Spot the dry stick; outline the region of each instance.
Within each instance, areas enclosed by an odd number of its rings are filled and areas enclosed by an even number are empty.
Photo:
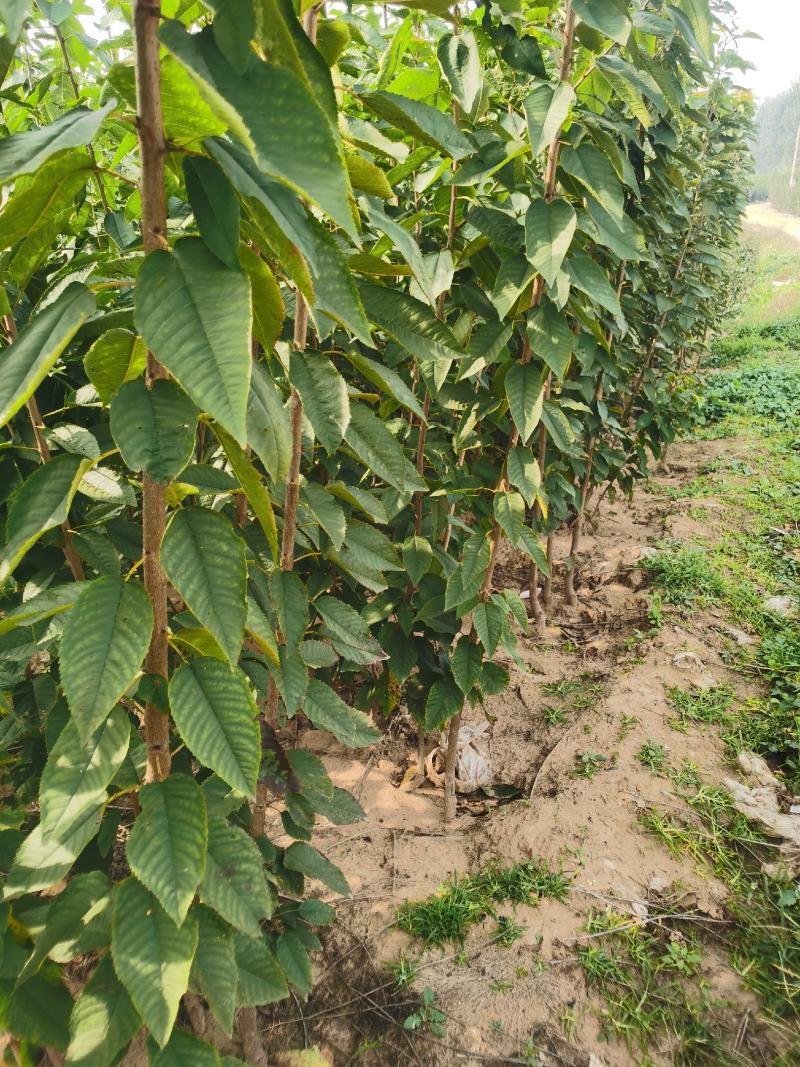
[[[42,418],[33,392],[26,403],[27,409],[40,459],[43,464],[50,461],[51,453],[42,432],[43,428]],[[73,545],[71,532],[66,521],[59,525],[64,539],[63,550],[66,560],[74,579],[82,582],[85,578],[82,562]],[[13,343],[17,336],[16,324],[13,314],[9,313],[3,319],[4,327],[10,342]]]
[[[594,455],[597,441],[595,433],[590,433],[586,448],[587,466],[581,486],[579,505],[573,526],[569,556],[570,563],[567,567],[564,590],[566,603],[570,606],[576,606],[577,600],[574,585],[575,562],[580,546],[583,528],[585,509],[590,486]],[[620,263],[617,275],[616,294],[619,301],[624,284],[626,265],[624,261]],[[595,403],[598,404],[602,400],[604,388],[604,374],[602,369],[597,378],[594,394]],[[606,335],[606,340],[610,344],[613,338],[613,331],[610,327]]]
[[[160,0],[134,0],[134,23],[138,119],[137,124],[141,155],[141,189],[143,240],[146,255],[166,246],[167,221],[164,176],[166,145],[162,118],[158,29],[161,16]],[[159,553],[166,522],[166,486],[155,482],[143,472],[142,506],[143,531],[144,584],[153,608],[154,628],[146,660],[146,672],[166,679],[168,674],[167,581],[160,564]],[[171,763],[169,743],[169,718],[151,703],[147,703],[145,710],[143,731],[147,746],[145,781],[161,780],[169,774]],[[166,369],[148,351],[146,374],[147,387],[151,388],[156,380],[167,377]]]

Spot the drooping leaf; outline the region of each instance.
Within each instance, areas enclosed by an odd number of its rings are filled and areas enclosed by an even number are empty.
[[[273,559],[277,561],[278,555],[278,539],[277,528],[269,494],[258,471],[249,457],[229,435],[220,427],[214,425],[214,431],[257,519],[271,548]]]
[[[269,586],[278,622],[287,648],[291,651],[296,649],[308,625],[308,598],[305,586],[299,576],[291,572],[276,570],[270,575]]]
[[[511,414],[523,445],[527,442],[539,423],[544,399],[541,374],[534,364],[515,363],[509,370],[505,379],[505,388]]]
[[[473,611],[473,624],[486,653],[487,657],[493,656],[499,642],[502,631],[504,616],[502,609],[492,601],[487,602],[480,602]]]
[[[43,833],[41,825],[37,825],[23,841],[14,858],[13,864],[6,878],[2,896],[7,900],[53,886],[67,874],[80,854],[97,834],[102,819],[104,803],[100,801],[93,807],[87,809],[71,823],[67,830],[57,838],[48,836]]]
[[[183,1030],[175,1028],[172,1033],[166,1045],[152,1056],[150,1060],[152,1067],[185,1067],[190,1064],[194,1067],[220,1067],[221,1062],[219,1054],[216,1048],[206,1042]]]
[[[186,916],[205,869],[207,839],[208,835],[205,799],[197,783],[187,775],[172,772],[165,780],[152,782],[143,786],[138,795],[141,810],[135,820],[126,844],[126,854],[131,871],[154,895],[176,925],[181,926]]]
[[[405,455],[402,446],[381,421],[364,404],[350,403],[351,418],[345,436],[346,443],[366,467],[400,492],[426,491],[427,487]]]
[[[311,424],[316,437],[331,456],[343,439],[350,420],[350,412],[346,384],[330,357],[321,353],[293,351],[290,356],[289,377],[292,384],[297,390],[303,402],[304,413]]]
[[[203,508],[192,508],[179,511],[174,515],[162,542],[160,558],[165,573],[196,618],[214,637],[232,664],[237,662],[242,645],[246,613],[245,594],[246,584],[245,544],[235,532],[229,520],[218,512]]]
[[[296,934],[288,929],[278,936],[276,944],[276,955],[279,963],[289,981],[298,991],[302,997],[306,999],[312,987],[312,970],[311,961],[306,947]]]
[[[70,1042],[67,1052],[67,1062],[73,1067],[106,1067],[125,1047],[141,1026],[141,1020],[126,991],[117,978],[110,958],[107,954],[101,958],[91,977],[81,991],[73,1008],[70,1020]]]
[[[166,483],[174,479],[192,458],[198,410],[186,394],[173,382],[165,379],[155,380],[149,389],[141,377],[133,381],[123,383],[112,399],[110,409],[112,435],[127,466],[134,471],[142,470],[156,482]]]
[[[192,916],[187,917],[182,926],[177,927],[152,894],[132,876],[120,884],[114,893],[111,951],[115,971],[153,1037],[163,1047],[168,1041],[177,1013],[180,1000],[188,986],[189,974],[198,939],[197,924]]]
[[[236,1003],[237,971],[233,936],[229,928],[206,906],[198,906],[194,911],[198,924],[199,937],[192,973],[192,984],[198,986],[205,996],[217,1021],[226,1033],[231,1033]]]
[[[88,154],[79,149],[59,153],[42,166],[30,179],[16,181],[14,190],[0,212],[0,248],[9,248],[52,223],[53,219],[70,208],[76,196],[85,184],[93,168]]]
[[[321,882],[336,893],[346,897],[351,895],[350,888],[341,871],[316,849],[304,842],[294,842],[286,851],[284,858],[284,864],[290,870],[297,871],[314,880]]]
[[[483,80],[478,45],[471,30],[467,29],[458,34],[445,34],[441,37],[437,46],[437,55],[441,69],[454,95],[463,109],[468,113],[473,112],[480,98]]]
[[[623,46],[627,43],[631,30],[631,24],[627,14],[627,5],[621,0],[573,0],[573,8],[582,21],[619,44]]]
[[[553,285],[572,241],[577,224],[577,219],[572,205],[564,198],[556,198],[550,204],[539,198],[532,202],[526,214],[525,223],[526,254],[530,262],[543,277],[548,285]]]
[[[373,322],[393,337],[412,354],[421,359],[460,359],[464,357],[464,353],[450,329],[439,320],[428,306],[399,290],[362,281],[359,287],[360,294],[368,315]]]
[[[201,410],[207,411],[242,445],[246,444],[246,417],[251,365],[249,342],[252,313],[248,277],[243,271],[225,266],[199,238],[186,237],[176,242],[172,252],[157,250],[146,257],[137,279],[135,317],[136,327],[153,354],[172,374]]]
[[[622,311],[618,297],[603,268],[588,256],[583,254],[573,254],[566,262],[565,266],[573,286],[583,292],[617,318],[622,318]]]
[[[568,147],[563,150],[559,158],[560,166],[571,176],[581,183],[615,221],[621,222],[624,212],[624,197],[622,185],[606,155],[593,145],[584,141],[576,148]]]
[[[129,748],[130,727],[127,717],[121,707],[115,707],[105,722],[88,738],[82,739],[73,719],[67,720],[50,752],[40,781],[39,796],[40,823],[44,835],[59,839],[68,831],[71,825],[106,800],[106,789],[124,760]]]
[[[259,364],[253,364],[247,412],[247,425],[248,443],[258,456],[271,478],[276,481],[283,479],[288,472],[291,455],[292,443],[289,419],[280,392],[266,370]]]
[[[254,937],[242,932],[237,932],[234,937],[235,952],[238,977],[237,1002],[242,1007],[270,1004],[281,1000],[289,995],[288,986],[282,970],[261,935]]]
[[[6,612],[0,622],[0,637],[18,627],[29,626],[66,611],[73,606],[82,588],[82,583],[70,582],[49,587]]]
[[[530,448],[517,445],[509,452],[508,465],[508,474],[511,484],[520,490],[528,507],[532,507],[541,488],[541,476],[538,464]]]
[[[336,739],[346,746],[355,748],[373,744],[380,736],[365,714],[349,706],[325,683],[317,679],[312,679],[309,683],[303,705],[304,713],[318,729],[326,730],[333,734]]]
[[[462,691],[450,678],[435,682],[431,687],[425,705],[425,716],[424,725],[426,732],[433,732],[441,728],[451,718],[462,710],[464,698]]]
[[[87,740],[104,721],[117,703],[137,678],[152,635],[153,614],[148,595],[143,586],[114,576],[107,576],[87,585],[67,618],[61,642],[60,663],[61,680],[77,730],[83,740]]]
[[[133,333],[124,329],[111,329],[101,335],[90,348],[84,359],[84,367],[102,402],[108,404],[117,390],[123,383],[139,377],[146,365],[146,349],[142,340]]]
[[[482,649],[465,634],[460,637],[458,643],[451,656],[451,668],[453,676],[459,688],[464,695],[469,694],[480,676],[483,659]]]
[[[565,316],[549,303],[533,308],[528,314],[526,327],[533,354],[543,360],[558,379],[562,379],[567,371],[576,339]]]
[[[161,26],[160,39],[194,79],[213,110],[225,120],[265,173],[287,185],[320,207],[356,241],[358,236],[348,199],[349,187],[342,148],[326,113],[300,78],[293,71],[262,60],[252,51],[242,72],[235,70],[218,48],[211,28],[190,35],[178,21],[167,21]],[[263,106],[265,100],[272,102],[268,109]]]
[[[475,150],[465,134],[460,131],[449,116],[427,104],[385,91],[363,93],[360,98],[371,111],[405,133],[411,134],[418,142],[438,149],[444,154],[455,160],[460,160]]]
[[[33,317],[14,342],[0,354],[0,426],[4,426],[29,398],[48,373],[84,321],[95,311],[94,295],[82,284],[73,281],[50,305]],[[0,153],[5,145],[12,137],[0,142]]]
[[[333,495],[325,488],[315,482],[308,481],[301,489],[300,499],[303,508],[307,510],[329,537],[335,550],[341,549],[347,530],[347,522],[344,511]]]
[[[183,164],[183,169],[189,201],[201,236],[208,247],[225,265],[235,270],[239,265],[239,232],[240,212],[238,200],[230,183],[222,170],[214,161],[202,156],[185,156]]]
[[[524,100],[524,104],[532,153],[535,157],[549,147],[554,138],[559,134],[569,114],[575,99],[575,91],[569,82],[561,82],[554,87],[546,83],[536,86]]]
[[[433,551],[429,541],[419,536],[412,536],[404,544],[402,548],[402,559],[407,572],[412,583],[418,585],[421,579],[429,570],[433,561]]]
[[[178,732],[192,753],[207,767],[214,771],[233,788],[246,795],[254,796],[260,760],[260,736],[256,720],[257,710],[245,675],[237,668],[230,668],[215,658],[201,657],[182,664],[172,676],[169,685],[169,703]]]
[[[245,244],[239,244],[239,261],[247,273],[251,287],[253,314],[253,333],[264,349],[266,353],[270,354],[281,331],[285,314],[284,304],[279,287],[272,272],[267,264]]]
[[[512,545],[519,546],[525,519],[525,502],[520,494],[513,492],[501,492],[494,495],[494,515],[501,528]]]
[[[104,947],[107,941],[106,918],[111,886],[108,877],[101,870],[75,875],[64,890],[53,901],[48,910],[44,929],[36,936],[34,949],[19,975],[19,981],[23,982],[38,971],[44,960],[49,956],[60,962],[64,962],[81,953]]]
[[[57,152],[89,143],[110,111],[115,107],[116,101],[112,99],[95,111],[82,107],[75,107],[50,124],[6,137],[0,141],[0,185],[20,175],[33,173],[52,156]]]
[[[351,606],[336,598],[328,596],[317,598],[313,606],[323,620],[323,625],[320,629],[320,634],[330,640],[337,652],[353,662],[365,665],[371,664],[384,657],[380,647],[371,634],[367,625],[361,615]]]
[[[259,936],[261,922],[272,915],[273,900],[263,872],[263,860],[256,844],[243,829],[228,823],[218,816],[212,814],[209,818],[208,835],[208,851],[205,874],[199,891],[201,900],[232,925],[254,936]]]

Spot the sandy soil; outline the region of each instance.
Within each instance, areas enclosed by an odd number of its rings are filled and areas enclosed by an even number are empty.
[[[530,1037],[549,1053],[541,1063],[633,1067],[642,1059],[600,1038],[601,1006],[588,991],[574,952],[589,912],[606,906],[644,916],[652,893],[670,893],[715,920],[722,914],[726,891],[718,881],[669,853],[642,828],[636,818],[651,803],[676,804],[668,779],[652,775],[633,755],[648,738],[666,745],[672,765],[691,759],[709,781],[719,783],[725,773],[722,744],[714,730],[679,733],[668,726],[667,687],[732,683],[742,696],[751,695],[741,677],[726,669],[723,653],[732,646],[720,611],[696,612],[682,625],[666,625],[656,637],[630,645],[634,631],[647,629],[645,575],[637,565],[645,548],[663,537],[714,536],[723,520],[718,501],[704,499],[706,522],[688,516],[698,500],[669,500],[664,490],[690,482],[700,466],[724,452],[729,459],[738,453],[736,440],[677,445],[671,453],[672,473],[659,479],[657,492],[640,491],[631,502],[603,503],[594,534],[585,541],[578,582],[579,608],[555,613],[546,641],[521,638],[525,672],[513,665],[509,692],[490,701],[492,763],[497,779],[520,787],[523,798],[508,802],[472,798],[462,801],[457,821],[443,829],[440,792],[430,786],[408,789],[416,748],[398,719],[378,755],[366,764],[333,750],[328,735],[307,735],[305,741],[320,750],[337,782],[357,792],[368,819],[351,827],[321,827],[314,842],[344,869],[354,896],[338,905],[342,922],[332,932],[317,966],[318,986],[307,1005],[291,1004],[263,1018],[267,1048],[319,1043],[333,1065],[444,1065],[516,1062]],[[509,948],[486,944],[495,925],[488,921],[467,938],[465,960],[454,959],[454,951],[428,950],[391,927],[398,904],[429,895],[451,874],[478,870],[492,859],[507,864],[537,856],[575,875],[568,901],[515,910],[526,935]],[[414,988],[432,987],[449,1022],[445,1040],[409,1039],[399,1025],[412,1008],[387,986],[385,965],[403,952],[422,958],[423,968]],[[723,952],[709,945],[704,974],[711,988],[731,999],[730,1026],[757,1006],[727,965]],[[541,709],[551,701],[542,686],[565,678],[578,678],[592,698],[589,707],[571,711],[562,725],[548,727]],[[609,757],[603,769],[591,780],[574,776],[576,756],[589,749]],[[502,573],[524,589],[526,567],[509,556]],[[672,1063],[668,1045],[648,1050],[654,1066]],[[750,1025],[748,1040],[759,1045],[758,1026]]]
[[[800,217],[794,216],[780,212],[767,202],[759,202],[746,205],[745,220],[748,225],[756,226],[760,228],[779,231],[792,237],[800,244]]]

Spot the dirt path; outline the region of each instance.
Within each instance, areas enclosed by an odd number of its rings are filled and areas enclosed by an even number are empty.
[[[800,217],[783,213],[777,210],[768,201],[748,204],[745,213],[746,224],[769,230],[778,231],[791,237],[800,244]]]
[[[592,914],[612,908],[634,926],[666,907],[698,916],[696,930],[725,929],[727,889],[703,864],[671,852],[642,825],[647,812],[678,809],[673,776],[691,773],[714,788],[731,772],[716,728],[676,730],[668,696],[672,687],[688,690],[730,685],[742,701],[756,692],[747,680],[727,666],[737,645],[721,609],[696,610],[684,618],[667,617],[658,633],[651,630],[652,601],[640,563],[656,541],[722,536],[724,503],[707,497],[700,520],[693,498],[680,492],[710,461],[745,462],[752,456],[752,442],[727,439],[675,445],[671,473],[627,502],[604,503],[579,574],[579,608],[556,615],[545,642],[521,637],[522,668],[509,660],[509,691],[488,701],[492,765],[497,780],[520,789],[516,800],[462,799],[456,823],[441,828],[441,793],[429,784],[416,791],[409,788],[416,756],[411,724],[396,716],[379,758],[365,766],[345,754],[331,756],[329,736],[306,734],[306,748],[317,744],[336,783],[356,792],[368,815],[359,825],[321,828],[314,842],[343,869],[353,890],[353,900],[339,902],[341,921],[332,931],[318,970],[319,984],[302,1012],[280,1009],[265,1025],[267,1046],[277,1048],[319,1041],[335,1066],[396,1067],[407,1064],[475,1067],[489,1061],[580,1067],[667,1067],[674,1062],[675,1042],[656,1032],[646,1047],[647,1059],[608,1032],[607,1008],[587,981],[578,956],[584,947],[604,944],[585,931]],[[434,894],[450,877],[535,859],[570,875],[571,889],[563,901],[543,900],[538,907],[500,907],[502,913],[521,926],[519,938],[507,946],[492,942],[498,924],[487,916],[473,927],[464,945],[432,949],[392,928],[398,905]],[[770,1042],[757,1018],[758,1002],[732,970],[723,941],[711,938],[703,945],[702,988],[727,1004],[714,1016],[724,1035],[743,1027],[737,1062],[771,1064]],[[425,1034],[412,1043],[401,1025],[426,985],[449,1022],[445,1041]],[[406,990],[395,990],[385,968],[405,955],[421,969]],[[523,590],[527,567],[511,554],[503,561],[498,582]],[[658,771],[643,759],[643,752],[666,764]]]

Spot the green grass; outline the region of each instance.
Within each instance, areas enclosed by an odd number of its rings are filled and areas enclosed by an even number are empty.
[[[643,744],[636,754],[636,758],[643,766],[647,766],[653,774],[658,774],[665,766],[668,755],[668,750],[661,744],[652,738],[648,738]]]
[[[660,593],[664,603],[685,607],[718,604],[725,590],[725,581],[709,560],[707,553],[700,549],[666,546],[653,557],[643,559],[641,563],[642,569],[649,574],[655,587]]]
[[[667,692],[669,703],[675,714],[667,720],[672,727],[682,732],[686,732],[689,726],[699,726],[724,723],[728,718],[728,714],[735,697],[735,690],[729,684],[702,689],[684,690],[678,687],[671,687]]]
[[[496,940],[502,944],[510,944],[520,936],[521,930],[514,920],[498,914],[498,906],[504,904],[534,905],[543,898],[564,899],[569,891],[570,878],[562,873],[551,871],[543,861],[532,860],[507,867],[492,864],[473,875],[453,879],[442,886],[437,893],[423,900],[406,902],[398,909],[396,923],[398,928],[430,945],[463,944],[470,928],[492,915],[498,922]]]

